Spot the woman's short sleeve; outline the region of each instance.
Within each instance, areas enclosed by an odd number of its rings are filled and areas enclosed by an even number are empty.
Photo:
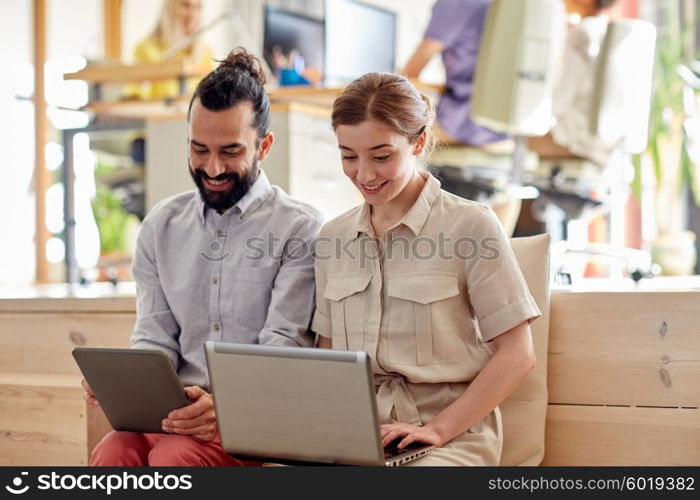
[[[476,317],[483,340],[489,341],[511,329],[524,321],[531,321],[542,315],[530,292],[511,248],[510,243],[495,213],[489,207],[481,207],[474,220],[471,233],[478,242],[479,251],[477,257],[467,260],[465,272],[467,289],[472,313]]]

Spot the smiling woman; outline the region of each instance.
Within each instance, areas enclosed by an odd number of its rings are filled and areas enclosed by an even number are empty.
[[[316,249],[316,309],[312,325],[320,347],[368,351],[372,357],[381,435],[385,446],[396,439],[401,449],[415,441],[433,444],[437,449],[410,465],[499,465],[502,443],[502,424],[498,406],[535,364],[529,323],[541,314],[526,285],[504,231],[494,213],[485,206],[445,193],[437,180],[418,166],[418,158],[429,146],[434,115],[431,104],[404,76],[372,73],[353,81],[333,104],[332,122],[342,157],[344,173],[362,193],[366,203],[325,224]],[[489,252],[464,258],[455,248],[435,251],[441,243],[469,238],[489,246]],[[348,248],[348,254],[335,255],[332,248]],[[403,252],[393,251],[400,241]]]
[[[399,220],[415,201],[424,185],[424,177],[417,175],[418,164],[417,158],[430,149],[434,119],[434,111],[431,101],[419,92],[404,78],[398,75],[371,73],[355,81],[334,103],[332,118],[333,127],[336,132],[342,157],[343,170],[361,192],[369,204],[375,208],[372,219],[377,228],[385,229]],[[403,168],[408,164],[412,168]]]

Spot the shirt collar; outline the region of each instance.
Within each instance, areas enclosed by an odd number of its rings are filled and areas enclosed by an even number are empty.
[[[416,202],[394,227],[398,226],[403,224],[411,230],[415,236],[418,236],[427,221],[429,215],[433,205],[437,199],[440,192],[441,185],[438,179],[428,173],[426,174],[426,182]],[[374,234],[371,224],[370,211],[370,204],[364,203],[357,214],[353,224],[350,225],[351,232],[349,236],[354,238],[363,233],[371,235]]]
[[[222,216],[232,213],[239,213],[242,218],[247,214],[255,210],[265,200],[272,190],[269,180],[263,170],[259,170],[258,176],[251,186],[248,192],[232,207],[225,212]],[[198,192],[196,199],[196,203],[198,215],[203,226],[206,226],[206,214],[207,208]]]

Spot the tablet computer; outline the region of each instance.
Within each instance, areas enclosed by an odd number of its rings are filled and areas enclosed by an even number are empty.
[[[161,422],[172,410],[188,405],[189,401],[182,384],[166,354],[160,350],[77,347],[71,351],[83,375],[93,391],[111,425],[115,430],[148,433],[163,433]]]

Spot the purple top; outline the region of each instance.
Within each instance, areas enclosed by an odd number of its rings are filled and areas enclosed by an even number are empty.
[[[504,139],[506,135],[494,132],[474,123],[470,116],[470,101],[481,36],[490,0],[437,0],[432,9],[432,17],[423,37],[441,41],[445,46],[442,55],[446,76],[446,90],[437,107],[437,119],[444,130],[454,138],[464,143],[476,146]]]

